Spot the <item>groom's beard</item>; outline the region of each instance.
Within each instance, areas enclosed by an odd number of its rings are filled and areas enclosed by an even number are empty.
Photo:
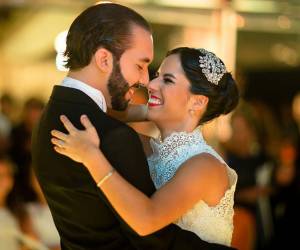
[[[125,94],[127,93],[129,89],[129,85],[127,81],[124,78],[121,72],[119,62],[115,63],[114,61],[113,70],[108,81],[108,90],[111,97],[111,102],[112,108],[113,110],[122,111],[126,110],[127,107],[130,100],[126,100],[125,98]]]

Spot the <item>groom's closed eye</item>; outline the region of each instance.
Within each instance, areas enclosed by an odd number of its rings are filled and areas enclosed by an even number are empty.
[[[141,87],[145,87],[143,85],[139,83],[137,83],[133,84],[131,87],[130,85],[130,89],[140,89]]]
[[[137,65],[138,70],[142,71],[143,70],[143,66],[142,66],[138,64]]]

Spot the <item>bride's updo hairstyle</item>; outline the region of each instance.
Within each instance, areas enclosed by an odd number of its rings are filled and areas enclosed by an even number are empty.
[[[185,47],[179,47],[168,52],[167,56],[175,54],[179,55],[182,67],[185,74],[191,85],[190,89],[191,93],[206,96],[209,98],[207,108],[199,123],[202,124],[211,120],[223,114],[227,114],[233,110],[238,104],[239,96],[237,85],[231,74],[226,69],[223,61],[214,54],[213,53],[203,49],[197,49]]]

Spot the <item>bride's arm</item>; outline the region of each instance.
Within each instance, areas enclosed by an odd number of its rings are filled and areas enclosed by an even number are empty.
[[[129,104],[127,109],[124,111],[117,111],[110,109],[108,109],[108,114],[115,118],[124,122],[133,122],[146,121],[147,119],[147,113],[148,109],[147,105],[141,104]]]
[[[154,232],[175,221],[188,210],[194,206],[201,199],[205,200],[209,205],[213,205],[217,204],[227,188],[227,181],[226,174],[218,161],[212,157],[205,155],[199,155],[190,159],[183,164],[173,178],[150,198],[145,195],[128,182],[120,175],[116,171],[99,186],[112,205],[122,218],[140,235],[147,235]],[[93,132],[94,127],[88,122],[87,118],[82,119],[83,124],[87,130],[80,131],[73,127],[69,121],[64,118],[62,120],[70,134],[67,135],[57,131],[51,132],[57,139],[52,139],[56,151],[84,164],[91,174],[96,183],[103,179],[113,168],[99,149],[95,138],[96,131]],[[92,139],[95,143],[90,143]],[[62,139],[64,143],[60,143]]]

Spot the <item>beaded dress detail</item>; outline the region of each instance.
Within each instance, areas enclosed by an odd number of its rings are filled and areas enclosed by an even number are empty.
[[[148,159],[150,174],[156,188],[160,188],[173,177],[183,162],[198,154],[204,153],[208,153],[215,157],[222,163],[226,165],[229,181],[229,188],[216,206],[210,206],[201,200],[191,209],[175,222],[179,226],[184,229],[194,232],[204,241],[230,246],[232,237],[233,227],[233,215],[234,195],[237,179],[237,175],[235,171],[229,167],[218,153],[206,143],[199,128],[190,133],[184,132],[177,132],[173,133],[162,142],[151,138],[150,142],[153,152],[153,153]]]

